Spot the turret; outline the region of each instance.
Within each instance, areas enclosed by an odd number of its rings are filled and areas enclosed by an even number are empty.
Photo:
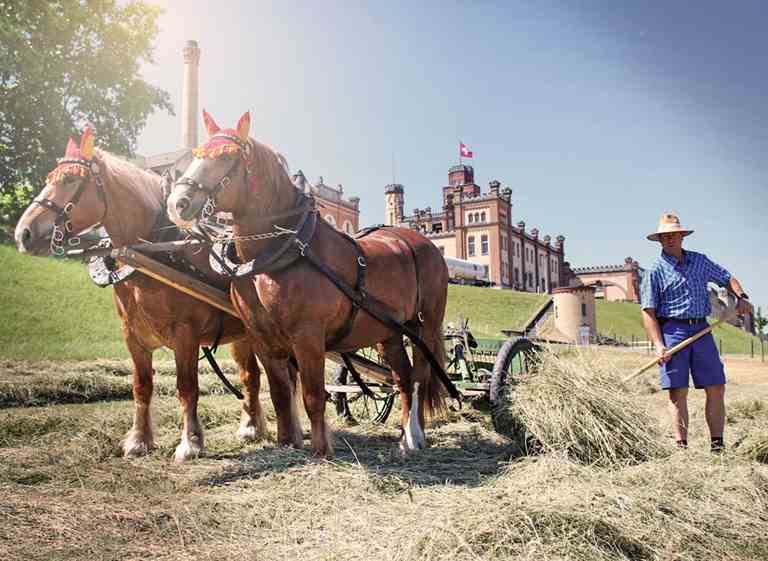
[[[404,213],[404,189],[402,184],[390,184],[385,187],[385,225],[395,225],[399,224],[403,221]]]

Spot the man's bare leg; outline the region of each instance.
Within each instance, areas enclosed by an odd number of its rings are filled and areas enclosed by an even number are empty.
[[[705,414],[712,442],[712,450],[719,453],[723,448],[723,436],[725,420],[725,403],[724,399],[725,391],[725,385],[722,384],[718,385],[704,386],[706,396],[705,407]]]
[[[669,390],[669,407],[672,423],[672,428],[675,438],[678,443],[683,442],[687,443],[687,435],[689,420],[687,402],[688,388],[675,388]]]

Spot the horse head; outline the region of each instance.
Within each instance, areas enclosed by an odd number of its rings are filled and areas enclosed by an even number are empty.
[[[203,116],[209,138],[203,146],[193,150],[194,159],[181,178],[176,181],[167,202],[168,217],[181,228],[193,228],[200,219],[205,220],[215,212],[222,211],[237,215],[255,206],[269,208],[275,202],[277,186],[280,180],[289,182],[285,160],[270,148],[249,138],[250,122],[250,112],[243,113],[234,129],[221,129],[204,109]]]
[[[107,213],[106,198],[98,173],[98,165],[93,161],[95,137],[91,128],[87,125],[78,145],[70,138],[63,158],[59,159],[57,165],[48,175],[44,188],[23,213],[16,227],[15,238],[19,251],[33,255],[64,254],[67,246],[77,246],[81,235],[99,225]]]

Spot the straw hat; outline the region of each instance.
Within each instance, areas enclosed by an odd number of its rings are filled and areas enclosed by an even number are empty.
[[[666,213],[661,216],[658,224],[657,231],[648,235],[646,239],[653,241],[659,241],[660,234],[680,232],[682,233],[684,237],[693,233],[693,230],[686,229],[681,226],[678,216],[672,214]]]

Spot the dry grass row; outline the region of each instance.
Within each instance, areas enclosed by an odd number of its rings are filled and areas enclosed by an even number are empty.
[[[768,467],[741,454],[755,441],[768,440],[768,414],[757,402],[738,400],[728,424],[740,430],[737,452],[716,458],[696,449],[673,453],[656,429],[658,421],[646,413],[648,395],[633,393],[620,402],[604,382],[589,384],[594,362],[564,356],[558,383],[535,377],[515,389],[518,398],[530,390],[530,399],[570,380],[560,391],[558,407],[566,409],[577,427],[558,436],[558,429],[570,416],[529,410],[522,417],[538,429],[539,455],[515,459],[515,444],[490,430],[487,418],[468,411],[445,418],[427,431],[432,448],[405,460],[396,453],[396,426],[337,429],[335,461],[312,460],[306,453],[275,448],[271,440],[244,448],[234,439],[238,407],[232,398],[208,396],[203,400],[209,455],[181,467],[169,463],[179,433],[176,399],[162,396],[155,401],[156,438],[160,448],[152,456],[130,462],[117,457],[117,444],[130,423],[130,402],[57,405],[45,408],[14,408],[0,411],[0,429],[14,425],[16,432],[0,446],[0,541],[3,559],[145,559],[268,560],[287,559],[365,561],[507,560],[745,560],[768,559]],[[654,436],[643,459],[627,451],[630,443],[645,442],[630,426],[634,422]],[[276,426],[267,395],[263,396],[269,427]],[[606,376],[615,367],[607,361],[594,376]],[[610,430],[614,420],[623,428],[617,432]]]

